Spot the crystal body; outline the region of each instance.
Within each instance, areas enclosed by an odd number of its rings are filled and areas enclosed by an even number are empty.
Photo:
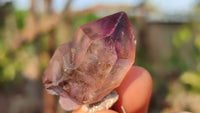
[[[80,26],[71,41],[62,45],[57,48],[46,69],[43,76],[43,82],[46,88],[51,94],[55,94],[61,96],[60,102],[64,104],[63,108],[67,110],[71,110],[76,109],[78,105],[87,104],[91,104],[100,101],[114,89],[119,86],[123,79],[125,75],[132,65],[134,61],[135,55],[135,41],[132,28],[127,16],[124,12],[119,12],[112,15],[90,22]]]

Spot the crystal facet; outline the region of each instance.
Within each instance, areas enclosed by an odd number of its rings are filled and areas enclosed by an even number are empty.
[[[86,104],[92,104],[100,101],[113,90],[120,85],[125,75],[132,65],[134,61],[135,55],[135,46],[133,32],[132,28],[127,16],[124,12],[120,12],[91,22],[90,22],[80,26],[74,36],[71,42],[63,44],[57,48],[46,69],[44,73],[43,80],[46,89],[52,94],[56,94],[61,96],[60,103],[65,106],[61,106],[67,110],[71,110],[76,109],[79,105]]]

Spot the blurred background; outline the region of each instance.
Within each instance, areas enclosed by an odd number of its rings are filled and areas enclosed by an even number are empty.
[[[75,32],[78,26],[101,17],[109,15],[119,11],[125,11],[128,15],[134,29],[134,33],[137,40],[137,48],[135,65],[143,66],[151,73],[153,80],[153,92],[149,108],[149,113],[166,113],[178,111],[190,111],[194,113],[200,113],[200,0],[114,0],[0,0],[0,113],[67,113],[60,108],[57,100],[58,97],[47,94],[43,88],[41,77],[44,70],[47,65],[50,58],[58,45],[69,41]]]

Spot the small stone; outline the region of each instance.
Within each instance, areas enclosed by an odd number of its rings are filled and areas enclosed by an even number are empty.
[[[62,45],[57,48],[46,69],[44,73],[43,80],[45,87],[51,94],[55,94],[60,96],[60,102],[65,110],[70,110],[77,109],[81,105],[98,103],[100,101],[107,95],[112,92],[115,88],[119,86],[123,79],[125,75],[131,67],[134,61],[135,55],[135,41],[132,28],[127,16],[124,12],[120,12],[91,22],[90,22],[80,26],[71,41]]]
[[[115,103],[118,99],[119,96],[118,95],[116,91],[112,91],[111,93],[106,96],[99,102],[93,104],[85,105],[82,106],[82,110],[88,113],[93,113],[97,111],[105,109],[110,109],[108,108],[112,107],[113,103]]]

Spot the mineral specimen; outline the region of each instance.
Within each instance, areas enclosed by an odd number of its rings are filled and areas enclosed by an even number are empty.
[[[85,24],[80,26],[71,41],[62,45],[57,48],[46,69],[44,73],[43,80],[45,87],[51,94],[55,94],[60,96],[60,102],[62,106],[65,110],[70,110],[77,109],[79,105],[88,104],[93,104],[99,102],[116,88],[120,85],[125,75],[132,65],[134,61],[135,55],[135,41],[132,28],[127,16],[124,12],[118,12],[118,13],[96,20]]]

